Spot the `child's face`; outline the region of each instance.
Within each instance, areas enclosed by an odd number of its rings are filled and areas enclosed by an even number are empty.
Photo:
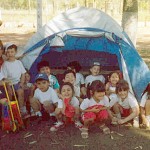
[[[65,85],[62,87],[61,94],[64,98],[72,98],[73,94],[72,88],[68,85]]]
[[[40,73],[44,73],[48,75],[46,76],[49,76],[51,72],[50,71],[50,67],[46,66],[45,66],[40,69]]]
[[[92,75],[95,76],[97,76],[100,72],[100,66],[93,66],[90,70]]]
[[[127,91],[123,90],[122,91],[118,91],[118,94],[121,99],[124,100],[126,99],[128,95],[128,91],[126,90]]]
[[[27,84],[30,80],[30,75],[27,73],[25,73],[25,81]]]
[[[7,49],[6,55],[8,59],[13,58],[15,58],[16,52],[15,48],[10,48],[12,49]]]
[[[37,87],[43,92],[46,92],[48,89],[49,85],[49,81],[45,80],[37,80],[36,83]]]
[[[73,73],[70,73],[66,74],[64,81],[64,82],[68,82],[74,85],[76,79],[75,78],[74,74]]]
[[[94,100],[99,101],[103,99],[105,95],[105,92],[99,92],[95,91],[93,95]]]
[[[116,85],[119,80],[119,77],[117,73],[113,73],[110,77],[110,82],[113,84],[111,85]]]

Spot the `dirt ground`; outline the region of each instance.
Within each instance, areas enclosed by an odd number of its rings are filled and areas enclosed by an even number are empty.
[[[132,150],[136,149],[139,150],[141,149],[146,150],[150,150],[150,130],[138,129],[132,128],[128,128],[123,126],[117,127],[110,126],[110,129],[115,132],[111,134],[114,137],[111,140],[110,135],[105,135],[101,132],[99,128],[95,126],[92,127],[89,133],[89,139],[82,139],[80,135],[81,132],[75,128],[73,124],[68,125],[64,128],[57,132],[53,133],[49,131],[50,127],[53,123],[51,119],[47,121],[43,121],[41,124],[37,124],[36,121],[31,121],[26,129],[17,133],[11,133],[7,134],[7,133],[0,130],[0,150],[42,150],[40,149],[47,150],[49,149],[54,150],[111,150],[109,149],[116,150]],[[0,28],[0,38],[4,42],[13,42],[19,46],[19,48],[22,48],[35,31],[33,30],[25,30],[18,28],[10,32],[9,29],[5,30]],[[149,28],[139,28],[137,36],[137,48],[139,53],[149,66],[150,68],[150,32]]]

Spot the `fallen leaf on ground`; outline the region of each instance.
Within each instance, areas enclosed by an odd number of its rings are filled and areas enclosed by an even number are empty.
[[[36,142],[38,141],[33,141],[28,144],[31,144],[38,143]]]

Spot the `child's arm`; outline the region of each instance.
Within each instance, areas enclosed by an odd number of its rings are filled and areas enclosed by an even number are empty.
[[[145,115],[145,111],[144,107],[140,107],[140,112],[142,121],[142,125],[143,124],[147,125],[147,120]]]
[[[25,80],[25,73],[21,75],[20,82],[20,86],[23,87]]]
[[[97,113],[100,111],[99,107],[98,109],[96,105],[95,107],[94,107],[91,109],[88,108],[84,110],[80,109],[82,113],[83,112],[92,112]]]
[[[132,113],[127,117],[123,119],[119,119],[118,122],[119,124],[123,124],[131,120],[137,116],[139,115],[139,107],[137,106],[138,107],[133,107],[132,109]]]

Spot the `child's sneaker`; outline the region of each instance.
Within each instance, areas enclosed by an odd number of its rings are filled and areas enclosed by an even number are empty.
[[[59,129],[64,127],[64,123],[62,122],[56,122],[55,125],[53,125],[50,129],[50,131],[55,131],[59,130]]]
[[[80,129],[84,126],[83,125],[80,121],[75,121],[75,127]]]
[[[88,128],[82,128],[81,133],[81,135],[83,139],[87,139],[89,137],[88,134]]]

